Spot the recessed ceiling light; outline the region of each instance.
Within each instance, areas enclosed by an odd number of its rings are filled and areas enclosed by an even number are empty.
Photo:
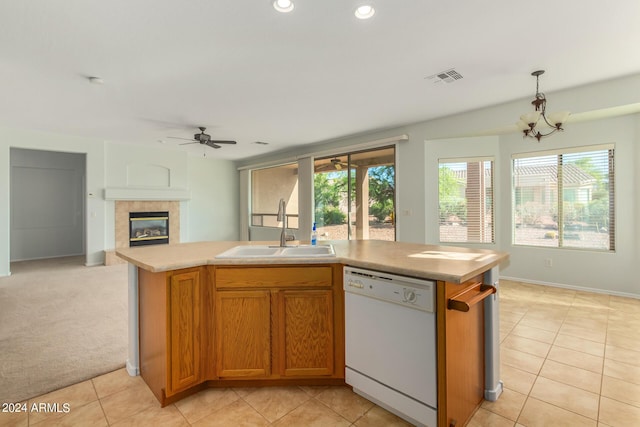
[[[274,8],[278,11],[284,13],[290,12],[294,9],[294,5],[292,1],[290,0],[274,0],[273,5]]]
[[[370,5],[362,5],[357,8],[355,12],[355,16],[359,19],[363,19],[362,20],[371,18],[375,13],[375,9]]]

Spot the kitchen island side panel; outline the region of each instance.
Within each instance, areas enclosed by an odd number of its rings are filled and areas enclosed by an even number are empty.
[[[167,296],[166,273],[152,273],[140,268],[138,272],[139,296],[139,320],[140,374],[159,401],[163,401],[163,390],[167,382],[167,310]]]

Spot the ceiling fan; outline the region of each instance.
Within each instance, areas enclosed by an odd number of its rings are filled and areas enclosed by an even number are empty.
[[[329,163],[326,163],[317,167],[315,171],[341,171],[344,167],[348,167],[348,163],[346,162],[341,161],[338,157],[333,157],[335,158],[330,159]]]
[[[218,149],[222,147],[218,144],[236,144],[236,141],[220,140],[212,140],[210,135],[205,133],[206,127],[199,127],[200,133],[195,133],[193,139],[182,138],[178,137],[167,137],[174,139],[181,139],[186,140],[191,142],[179,144],[181,145],[185,145],[197,143],[203,144],[213,148]]]

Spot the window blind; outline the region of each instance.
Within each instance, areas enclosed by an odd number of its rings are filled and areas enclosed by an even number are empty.
[[[440,242],[462,242],[491,243],[495,242],[493,208],[494,203],[493,188],[493,160],[485,158],[477,158],[473,159],[439,159],[439,224]]]
[[[615,251],[615,240],[614,147],[609,145],[543,153],[539,155],[519,155],[513,157],[513,243],[517,245]]]

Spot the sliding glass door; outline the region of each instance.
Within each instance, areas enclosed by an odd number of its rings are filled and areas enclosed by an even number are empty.
[[[314,162],[314,200],[315,208],[314,217],[320,239],[339,240],[395,240],[395,147],[391,146],[377,149],[338,154],[321,158],[316,158]]]

